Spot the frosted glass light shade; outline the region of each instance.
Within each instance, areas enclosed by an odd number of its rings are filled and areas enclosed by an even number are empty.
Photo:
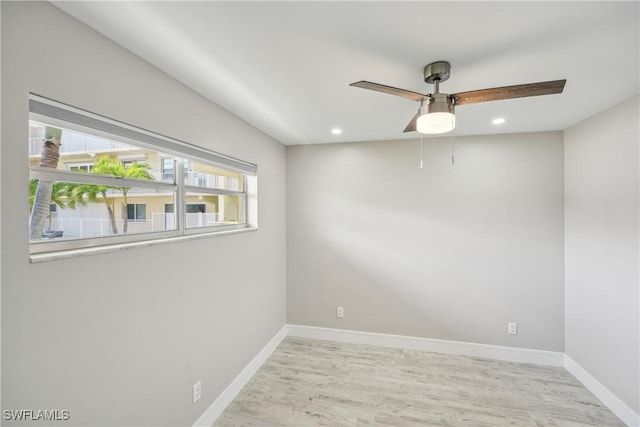
[[[431,112],[433,113],[422,114],[417,120],[416,129],[419,133],[428,134],[439,134],[449,132],[455,128],[455,115],[448,112]]]

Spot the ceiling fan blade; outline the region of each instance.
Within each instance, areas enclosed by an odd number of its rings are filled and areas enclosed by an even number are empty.
[[[409,99],[420,102],[422,101],[429,96],[411,91],[393,87],[375,83],[366,81],[360,81],[349,84],[350,86],[362,88],[376,91],[401,97]]]
[[[566,82],[566,78],[562,80],[558,80],[527,84],[500,87],[452,94],[451,97],[455,99],[455,106],[491,101],[544,95],[561,93]]]
[[[417,120],[419,116],[419,112],[415,114],[415,115],[411,120],[406,127],[403,132],[405,133],[410,132],[416,131],[417,129]]]

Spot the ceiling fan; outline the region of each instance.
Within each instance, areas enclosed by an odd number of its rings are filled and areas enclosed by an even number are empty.
[[[404,132],[417,131],[421,133],[432,134],[447,133],[455,128],[455,117],[454,110],[456,106],[499,100],[562,93],[567,79],[492,88],[451,94],[439,93],[439,83],[449,80],[451,67],[447,61],[438,61],[426,65],[424,69],[424,79],[426,83],[434,84],[435,90],[433,94],[422,94],[407,90],[366,81],[352,82],[350,86],[382,92],[420,102],[419,110],[404,130]]]

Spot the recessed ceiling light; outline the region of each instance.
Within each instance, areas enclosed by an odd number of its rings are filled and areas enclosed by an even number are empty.
[[[340,135],[342,133],[342,129],[338,128],[333,128],[331,131],[332,134],[336,135]]]
[[[496,118],[492,120],[492,124],[497,125],[503,124],[507,121],[505,120],[507,119],[499,117],[501,118]]]

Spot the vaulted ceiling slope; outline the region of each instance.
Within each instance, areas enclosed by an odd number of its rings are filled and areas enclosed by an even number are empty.
[[[367,80],[423,93],[432,93],[434,87],[423,82],[422,69],[429,62],[444,60],[451,63],[451,78],[440,86],[442,92],[448,93],[567,78],[563,94],[473,104],[456,109],[456,135],[562,130],[639,94],[640,56],[639,5],[637,1],[504,2],[399,2],[395,1],[281,2],[148,2],[127,1],[121,2],[53,2],[53,4],[286,145],[390,139],[415,137],[417,133],[403,134],[403,129],[418,109],[417,102],[348,86],[354,81]],[[507,120],[499,127],[490,121],[499,116]],[[331,134],[333,128],[343,129],[340,135]]]

